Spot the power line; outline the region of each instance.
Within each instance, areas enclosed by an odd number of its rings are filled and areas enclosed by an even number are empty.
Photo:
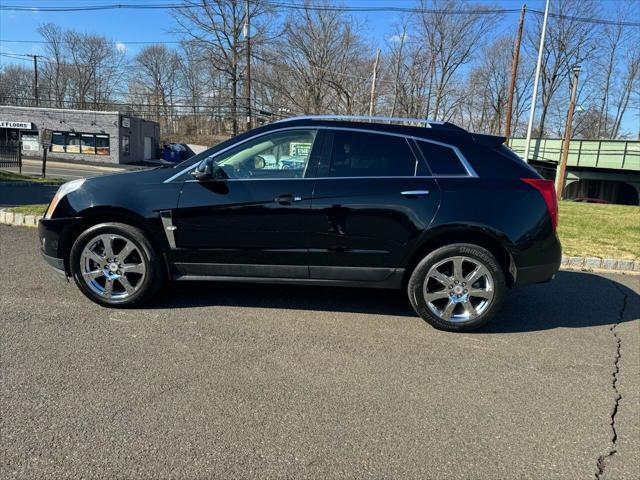
[[[371,13],[382,12],[410,13],[419,14],[464,15],[488,15],[518,13],[521,9],[493,8],[455,9],[433,9],[418,7],[367,5],[359,6],[319,5],[292,3],[273,1],[264,1],[263,3],[275,8],[312,11],[341,12],[367,12]],[[48,6],[0,5],[0,10],[26,12],[78,12],[108,10],[150,10],[173,9],[186,9],[201,8],[201,4],[167,3],[119,3],[115,4],[67,6]],[[625,22],[593,17],[581,17],[549,12],[550,17],[594,24],[633,27],[640,27],[640,22]],[[531,9],[527,12],[540,16],[544,15],[542,11]]]

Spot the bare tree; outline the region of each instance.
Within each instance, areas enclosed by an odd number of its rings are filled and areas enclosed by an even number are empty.
[[[173,132],[175,128],[174,119],[176,112],[178,93],[180,86],[178,80],[179,76],[175,73],[180,72],[180,59],[176,51],[170,49],[163,44],[146,46],[135,56],[133,73],[130,83],[130,88],[140,100],[141,104],[146,106],[148,111],[152,113],[154,120],[161,123],[168,132]]]
[[[545,135],[545,124],[552,101],[561,86],[567,84],[572,66],[583,62],[590,57],[596,46],[595,41],[597,30],[590,24],[577,20],[586,10],[592,15],[596,15],[600,9],[596,0],[558,0],[554,13],[559,15],[550,17],[547,32],[548,36],[543,53],[541,76],[541,110],[537,129],[540,136]],[[534,29],[529,30],[527,45],[533,56],[533,51],[537,51],[541,28],[541,19],[539,19]]]
[[[496,14],[482,13],[487,7],[469,3],[464,0],[421,0],[422,8],[431,10],[418,17],[416,26],[419,32],[419,36],[425,40],[429,51],[429,83],[425,116],[437,118],[446,118],[448,112],[452,111],[451,106],[447,107],[446,102],[450,93],[450,88],[459,69],[471,61],[479,46],[481,46],[500,17]],[[467,11],[470,13],[451,15],[446,11]]]
[[[266,52],[263,58],[265,65],[260,76],[262,81],[272,92],[272,97],[281,103],[303,113],[363,113],[368,104],[370,79],[372,71],[372,57],[367,55],[357,27],[351,18],[339,12],[306,8],[286,18],[281,36],[274,44],[273,48]],[[288,52],[284,56],[281,52]]]
[[[21,65],[8,65],[0,68],[0,103],[13,105],[26,106],[30,106],[34,104],[33,93],[33,70]]]
[[[629,54],[626,71],[624,75],[622,84],[614,101],[614,105],[615,113],[613,127],[611,131],[611,138],[617,138],[620,133],[622,120],[628,107],[632,95],[635,95],[636,103],[640,97],[640,51],[636,50]],[[640,139],[640,127],[637,135]],[[635,106],[640,108],[640,105]]]
[[[108,105],[122,84],[125,60],[124,52],[119,51],[113,42],[102,36],[81,33],[71,30],[63,30],[54,24],[47,24],[40,27],[39,31],[45,41],[44,47],[48,58],[42,62],[41,81],[43,97],[48,99],[50,104],[58,107],[71,106],[78,108],[89,108],[100,109]]]
[[[233,133],[238,134],[238,123],[237,116],[240,97],[238,91],[239,85],[244,69],[243,57],[246,47],[246,43],[243,38],[243,29],[247,13],[251,19],[252,29],[252,41],[254,46],[258,47],[265,37],[267,28],[265,23],[260,21],[265,14],[267,2],[259,0],[254,0],[248,3],[248,11],[244,0],[185,0],[182,8],[176,9],[177,33],[192,45],[200,50],[210,64],[212,68],[223,74],[228,81],[231,101],[229,112],[232,122]]]

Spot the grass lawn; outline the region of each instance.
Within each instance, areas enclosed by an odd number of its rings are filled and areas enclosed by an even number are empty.
[[[562,244],[564,256],[588,256],[606,258],[640,260],[640,207],[632,206],[597,204],[592,204],[562,201],[559,206],[559,222],[558,231]]]
[[[36,176],[21,175],[16,173],[0,170],[0,181],[10,181],[14,182],[19,181],[29,182],[46,183],[60,184],[65,182],[65,180],[56,178]]]
[[[37,216],[44,215],[48,206],[47,204],[36,204],[32,205],[26,205],[7,208],[4,210],[16,213],[20,213],[26,215],[33,215]]]

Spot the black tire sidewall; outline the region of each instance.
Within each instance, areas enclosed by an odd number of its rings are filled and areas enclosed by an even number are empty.
[[[139,305],[149,299],[161,286],[163,277],[162,266],[154,249],[141,230],[135,227],[120,223],[102,223],[89,228],[78,236],[71,249],[70,256],[70,267],[72,275],[76,284],[83,294],[93,301],[103,306],[125,308]],[[108,301],[91,290],[82,277],[80,266],[80,260],[82,252],[87,243],[98,235],[110,233],[119,235],[134,243],[141,254],[146,270],[142,286],[132,295],[122,300]]]
[[[503,271],[496,259],[487,249],[471,244],[458,243],[438,248],[425,257],[415,268],[408,283],[408,294],[410,302],[418,315],[431,325],[441,330],[462,332],[477,329],[489,321],[499,309],[506,289],[506,284]],[[430,310],[422,293],[424,282],[430,268],[440,261],[453,256],[466,256],[479,261],[490,271],[494,282],[494,296],[491,304],[488,309],[475,319],[465,322],[447,322],[441,319]]]

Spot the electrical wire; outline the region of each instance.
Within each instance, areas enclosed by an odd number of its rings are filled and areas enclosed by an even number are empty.
[[[411,7],[380,5],[345,6],[333,5],[303,4],[268,0],[260,2],[253,1],[253,3],[261,3],[276,8],[311,11],[342,12],[367,12],[371,13],[382,12],[453,15],[488,15],[518,13],[521,9],[497,8],[449,9],[434,9],[419,7]],[[195,3],[117,3],[116,4],[61,6],[50,6],[0,5],[0,10],[26,12],[80,12],[91,11],[124,9],[145,10],[174,9],[195,9],[202,8],[201,4]],[[549,12],[550,17],[594,24],[623,26],[630,27],[640,27],[640,22],[624,22],[592,17],[581,17]],[[544,15],[543,11],[532,9],[526,11],[538,15]]]

